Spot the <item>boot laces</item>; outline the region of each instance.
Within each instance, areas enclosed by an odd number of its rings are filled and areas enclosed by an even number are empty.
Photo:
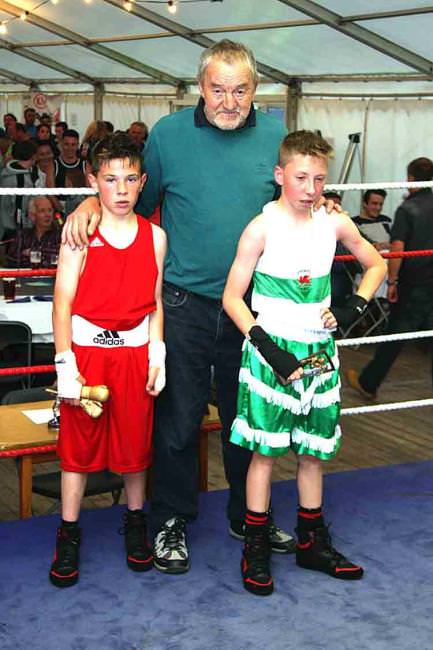
[[[163,546],[169,550],[174,550],[178,549],[179,545],[184,544],[185,528],[184,521],[177,518],[173,525],[164,527],[163,536]]]

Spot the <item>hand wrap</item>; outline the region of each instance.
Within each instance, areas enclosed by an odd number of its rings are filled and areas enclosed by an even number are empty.
[[[165,367],[166,351],[166,347],[163,341],[158,340],[149,342],[149,368],[154,367],[158,368],[159,370],[154,386],[155,390],[162,391],[166,383],[166,372]]]
[[[300,363],[294,355],[281,349],[260,326],[255,325],[248,332],[247,337],[273,369],[277,376],[277,380],[281,377],[285,382],[291,374],[300,367]]]
[[[348,327],[356,321],[365,311],[369,303],[362,297],[357,294],[351,296],[343,307],[332,307],[330,310],[337,321],[337,325],[344,328]]]
[[[57,391],[60,398],[80,399],[82,385],[80,381],[78,381],[79,371],[76,362],[75,354],[70,350],[56,354],[54,359],[57,375]]]

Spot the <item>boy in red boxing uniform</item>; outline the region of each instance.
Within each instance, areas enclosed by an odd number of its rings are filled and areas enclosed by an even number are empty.
[[[143,511],[145,471],[150,466],[154,397],[163,389],[165,382],[165,346],[163,340],[163,317],[161,297],[162,271],[167,239],[163,230],[134,214],[134,205],[147,176],[142,173],[140,152],[127,135],[118,134],[99,142],[92,152],[91,186],[98,190],[102,208],[102,221],[84,250],[61,246],[54,297],[53,320],[59,395],[62,399],[58,449],[62,471],[62,521],[57,533],[56,553],[49,574],[51,582],[58,587],[72,586],[78,581],[80,534],[78,519],[88,473],[108,468],[123,475],[128,508],[124,518],[125,546],[128,567],[135,571],[145,571],[153,567],[153,559],[146,532],[146,518]],[[104,384],[109,387],[110,397],[100,417],[93,420],[78,404],[83,383],[90,385]]]

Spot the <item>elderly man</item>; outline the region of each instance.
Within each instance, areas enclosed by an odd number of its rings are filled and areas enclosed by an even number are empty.
[[[129,136],[133,139],[141,151],[143,151],[149,133],[147,125],[141,121],[133,121],[129,127],[127,132]]]
[[[54,214],[54,209],[52,203],[48,197],[38,196],[30,200],[28,208],[28,215],[30,219],[35,225],[31,228],[26,228],[22,232],[18,232],[14,240],[9,246],[6,254],[8,266],[31,267],[30,258],[32,252],[39,252],[40,261],[39,266],[43,268],[54,268],[57,264],[57,259],[60,245],[61,235],[60,231],[55,223]]]
[[[230,426],[235,416],[242,337],[222,308],[221,298],[227,274],[234,257],[239,236],[246,225],[277,192],[273,171],[280,142],[285,134],[284,126],[262,112],[256,112],[252,103],[258,79],[254,55],[244,45],[224,39],[202,53],[199,66],[198,80],[201,97],[196,108],[189,108],[161,118],[151,131],[145,150],[145,161],[148,178],[136,209],[139,214],[150,216],[162,199],[162,224],[168,235],[168,248],[163,295],[165,315],[165,338],[167,346],[167,385],[156,404],[151,522],[156,531],[154,563],[157,569],[169,573],[183,573],[189,569],[189,555],[186,540],[186,523],[195,519],[198,511],[198,434],[210,392],[211,369],[214,368],[219,412],[222,423],[222,442],[225,471],[230,487],[227,512],[230,522],[229,533],[238,539],[244,539],[245,479],[251,456],[250,452],[229,443]],[[70,243],[87,243],[86,224],[95,205],[94,198],[86,201],[88,210],[71,220],[66,232]],[[285,553],[294,550],[294,540],[272,523],[269,530],[272,550]],[[93,218],[90,225],[93,230],[97,220]]]

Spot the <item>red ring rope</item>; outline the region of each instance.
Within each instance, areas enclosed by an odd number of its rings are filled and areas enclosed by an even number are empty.
[[[40,366],[31,366],[11,368],[0,368],[0,376],[10,376],[24,374],[33,374],[42,373],[55,372],[55,365],[42,365]]]
[[[38,446],[6,450],[0,450],[0,458],[15,457],[30,454],[46,453],[56,451],[58,445],[54,444]]]

